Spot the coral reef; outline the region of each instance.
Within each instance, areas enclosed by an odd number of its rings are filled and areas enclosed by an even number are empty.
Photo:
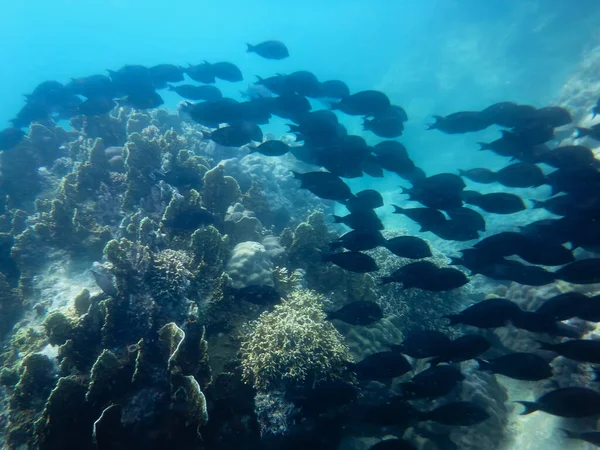
[[[237,244],[233,249],[231,256],[226,266],[227,272],[232,281],[232,287],[238,289],[254,285],[262,285],[273,286],[273,265],[268,253],[263,245],[257,242],[248,241]]]

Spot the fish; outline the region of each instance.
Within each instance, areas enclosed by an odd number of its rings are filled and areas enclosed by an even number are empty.
[[[401,396],[404,400],[427,399],[439,398],[449,393],[462,382],[465,378],[459,369],[450,365],[440,365],[431,367],[415,375],[410,382],[400,384],[401,388]]]
[[[300,173],[292,171],[295,178],[301,181],[300,188],[308,190],[318,197],[331,200],[344,201],[348,199],[352,194],[349,187],[347,185],[342,179],[332,173],[319,171],[315,172]]]
[[[568,145],[555,148],[547,152],[541,154],[538,161],[558,169],[572,168],[580,166],[594,165],[598,163],[592,150],[588,147],[580,145]]]
[[[581,308],[577,315],[577,317],[583,320],[587,321],[596,322],[600,322],[600,296],[595,296],[591,298],[589,303]]]
[[[442,116],[434,115],[435,122],[428,125],[428,130],[436,129],[447,134],[461,134],[471,132],[480,131],[488,127],[492,124],[487,117],[479,112],[471,111],[466,111],[462,112],[457,112],[444,117]]]
[[[488,184],[492,183],[496,181],[496,173],[490,169],[480,168],[473,168],[475,169],[463,170],[458,169],[459,175],[468,179],[475,182],[483,184]]]
[[[184,80],[184,70],[182,67],[170,64],[159,64],[149,68],[149,75],[152,80],[154,89],[162,89],[167,87],[167,83],[176,83]]]
[[[449,173],[442,173],[414,182],[411,188],[402,188],[402,194],[408,194],[410,200],[418,201],[425,206],[436,209],[445,210],[460,208],[462,205],[462,194],[465,184],[461,177],[457,175]]]
[[[9,127],[11,128],[6,128],[0,131],[0,151],[6,151],[11,149],[15,147],[20,144],[26,135],[21,129],[13,127]]]
[[[272,114],[276,115],[280,117],[294,120],[298,120],[298,118],[304,117],[307,113],[311,111],[312,107],[307,98],[295,92],[288,92],[286,93],[282,93],[280,96],[273,99],[273,103]]]
[[[259,127],[257,125],[240,123],[219,128],[209,133],[205,133],[205,138],[213,141],[220,145],[228,147],[239,147],[247,144],[254,140],[262,141],[262,131],[259,139],[252,139],[256,137],[255,127]]]
[[[554,195],[561,192],[588,195],[592,188],[597,188],[600,184],[600,172],[597,167],[581,165],[583,166],[568,167],[555,170],[547,175],[547,183],[552,187],[551,194]]]
[[[384,205],[383,198],[380,193],[374,190],[368,189],[359,192],[352,196],[347,200],[345,205],[348,210],[353,213],[365,210],[371,210],[376,209]]]
[[[435,264],[429,261],[420,261],[411,263],[401,267],[393,272],[388,276],[381,277],[381,284],[387,284],[393,282],[397,282],[409,287],[415,284],[420,278],[433,276],[437,272],[438,268]]]
[[[206,84],[212,84],[216,81],[214,72],[211,65],[205,62],[198,65],[190,65],[183,71],[194,81]]]
[[[398,377],[412,370],[411,366],[407,359],[402,355],[396,352],[388,351],[384,351],[378,353],[372,354],[366,357],[357,363],[348,363],[348,368],[357,374],[359,379],[367,380],[385,381]]]
[[[359,251],[370,250],[385,244],[385,239],[378,230],[353,230],[344,234],[336,241],[330,243],[330,251],[333,251],[343,247],[351,251]]]
[[[568,387],[557,389],[549,392],[538,398],[535,402],[527,401],[516,401],[526,408],[520,415],[527,415],[537,411],[542,411],[552,415],[571,418],[580,418],[594,416],[600,414],[600,393],[590,389],[579,387]]]
[[[384,316],[380,306],[376,303],[371,301],[355,301],[348,304],[336,311],[327,312],[326,320],[340,320],[351,325],[369,325],[378,321]]]
[[[477,230],[471,227],[463,226],[460,220],[447,220],[439,224],[429,226],[425,229],[422,228],[421,231],[429,231],[444,240],[457,241],[461,242],[474,240],[480,238]]]
[[[269,140],[262,143],[258,146],[250,149],[250,153],[260,153],[266,156],[282,156],[290,151],[290,146],[283,142],[279,140]]]
[[[203,226],[210,225],[215,222],[215,216],[204,208],[200,208],[193,211],[187,211],[184,213],[180,213],[168,219],[163,219],[162,223],[165,227],[183,230],[195,230]]]
[[[150,69],[141,65],[126,65],[115,71],[107,70],[115,88],[117,94],[125,95],[125,96],[141,92],[142,94],[154,90],[154,85],[151,74]]]
[[[401,345],[390,345],[391,349],[415,358],[419,359],[439,356],[447,351],[451,345],[451,339],[440,331],[434,330],[424,330],[410,333],[403,341]]]
[[[298,140],[304,140],[306,145],[317,146],[323,146],[334,143],[335,139],[343,138],[345,133],[345,128],[339,124],[337,117],[333,112],[326,110],[318,110],[298,115],[292,119],[297,122],[297,126],[288,124],[290,131],[296,134]]]
[[[373,272],[379,270],[377,264],[373,258],[368,255],[358,252],[353,252],[349,251],[346,252],[322,255],[321,261],[326,262],[330,262],[345,270],[357,273],[362,273]]]
[[[558,106],[548,106],[537,109],[532,119],[532,122],[544,125],[551,128],[557,128],[572,123],[572,118],[570,112],[566,108]]]
[[[329,80],[327,81],[321,82],[320,93],[321,97],[324,98],[336,99],[341,100],[341,99],[350,95],[350,91],[346,83],[342,81],[338,80]]]
[[[219,79],[231,82],[238,82],[243,81],[243,75],[240,69],[234,64],[229,62],[225,62],[209,63],[205,61],[203,62],[208,65],[208,70],[210,70],[214,77]]]
[[[511,319],[511,323],[517,328],[536,333],[545,333],[554,336],[560,336],[578,338],[581,333],[575,328],[557,321],[551,317],[534,312],[525,311],[521,311],[521,313],[515,317]]]
[[[108,76],[102,75],[92,75],[86,77],[74,78],[67,84],[66,88],[74,94],[83,96],[87,98],[98,97],[105,97],[112,98],[116,95],[116,91],[112,81]]]
[[[471,280],[461,271],[454,268],[449,268],[439,268],[429,276],[414,280],[412,284],[403,283],[403,289],[411,288],[411,287],[434,292],[446,291],[456,289],[465,285]]]
[[[358,396],[358,388],[354,385],[342,380],[328,380],[318,382],[309,388],[298,388],[285,394],[304,412],[311,414],[319,414],[338,407],[354,402]]]
[[[115,277],[111,274],[107,274],[107,273],[92,269],[91,272],[97,285],[102,291],[105,294],[111,297],[118,297],[118,290],[116,286],[116,281]]]
[[[431,411],[427,412],[421,412],[419,415],[419,421],[432,421],[446,425],[453,426],[473,426],[485,421],[491,417],[484,408],[473,402],[459,402],[451,402],[438,407]]]
[[[511,135],[516,139],[520,141],[525,145],[530,146],[540,145],[555,138],[554,132],[554,128],[541,122],[532,121],[532,122],[516,127],[511,131],[504,131],[503,134]]]
[[[574,284],[591,284],[600,282],[600,258],[591,258],[587,259],[584,259],[573,262],[562,267],[554,272],[557,278]]]
[[[224,97],[221,92],[217,87],[210,85],[199,85],[201,86],[187,84],[175,86],[168,84],[168,90],[173,91],[182,97],[191,100],[195,100],[214,101],[219,100]]]
[[[370,231],[379,231],[385,229],[383,224],[377,215],[373,210],[363,210],[343,216],[333,215],[334,223],[341,223],[355,230]]]
[[[81,103],[78,107],[78,113],[82,115],[89,116],[97,116],[107,114],[114,109],[117,105],[116,101],[109,97],[90,97]]]
[[[262,57],[266,59],[279,60],[289,57],[289,52],[285,44],[280,41],[274,40],[267,40],[255,45],[247,44],[247,53],[255,53]]]
[[[451,209],[446,212],[450,217],[453,224],[458,227],[471,230],[486,232],[486,225],[485,220],[481,214],[469,208],[461,207],[462,208]]]
[[[430,366],[435,366],[440,363],[445,362],[452,362],[457,363],[476,358],[491,348],[491,343],[485,338],[483,336],[470,334],[462,336],[452,341],[450,347],[441,355],[429,360]]]
[[[533,209],[544,209],[556,215],[563,216],[567,216],[579,213],[579,210],[573,198],[567,194],[552,197],[544,201],[532,199],[533,205],[534,203]]]
[[[538,187],[546,183],[546,178],[543,172],[537,165],[528,163],[521,162],[510,165],[500,170],[495,173],[496,181],[504,186],[508,187],[519,188]]]
[[[281,95],[294,92],[290,88],[287,83],[287,77],[281,74],[265,78],[256,75],[257,79],[256,84],[266,87],[269,91],[276,95]]]
[[[303,97],[318,98],[321,93],[321,84],[316,76],[312,72],[306,71],[296,71],[286,76],[285,81],[287,89]]]
[[[224,123],[229,124],[243,119],[242,110],[238,101],[228,98],[221,98],[223,99],[212,101],[207,101],[195,104],[190,102],[185,102],[181,104],[182,111],[188,113],[192,120],[208,127],[217,128]]]
[[[573,291],[560,294],[546,300],[537,308],[536,313],[543,314],[549,316],[559,321],[562,321],[577,317],[580,312],[584,311],[585,307],[592,301],[588,296],[579,292]]]
[[[450,320],[449,325],[453,325],[462,324],[474,326],[478,328],[496,328],[504,326],[520,314],[521,310],[517,304],[505,298],[491,298],[474,304],[456,314],[442,316]]]
[[[436,209],[430,208],[403,208],[396,205],[392,205],[394,209],[393,214],[402,214],[421,225],[421,231],[428,231],[433,226],[446,222],[446,218],[443,213]]]
[[[374,90],[365,90],[342,98],[340,102],[336,103],[331,106],[331,110],[338,110],[346,114],[351,115],[369,116],[384,112],[389,108],[391,104],[389,98],[382,92]]]
[[[565,433],[565,438],[572,439],[581,440],[589,443],[595,446],[600,447],[600,432],[596,431],[582,432],[574,431],[570,431],[565,429],[561,429],[562,432]]]
[[[391,105],[388,109],[375,115],[371,118],[365,118],[363,122],[363,129],[372,132],[376,135],[383,138],[395,138],[402,135],[404,128],[404,124],[408,119],[407,115],[404,109],[396,105]]]
[[[236,300],[243,300],[260,306],[267,305],[271,305],[279,303],[281,299],[281,297],[277,291],[273,287],[266,285],[252,285],[237,289],[231,288],[232,294]]]
[[[129,106],[138,109],[150,109],[157,108],[163,104],[164,104],[164,100],[162,98],[157,92],[152,89],[146,90],[136,90],[132,92],[128,95],[122,99],[118,99],[117,104]]]
[[[392,438],[390,439],[385,439],[370,447],[368,450],[417,450],[417,447],[411,443],[403,439]]]
[[[540,341],[536,341],[542,350],[554,352],[566,358],[580,362],[596,363],[600,363],[600,341],[594,340],[572,340],[559,343],[548,343]]]
[[[517,352],[505,355],[489,360],[476,359],[479,370],[490,372],[496,374],[500,374],[514,379],[528,381],[538,381],[552,377],[553,373],[552,369],[546,360],[537,355],[530,353]]]
[[[268,90],[265,86],[257,84],[250,84],[245,91],[241,91],[240,94],[243,98],[246,98],[250,100],[265,99],[269,99],[273,97],[272,92]]]
[[[419,259],[432,256],[431,250],[426,241],[414,236],[399,236],[387,240],[383,246],[396,255],[400,257],[414,259]]]
[[[486,194],[474,193],[474,191],[464,191],[463,196],[463,200],[467,203],[477,206],[487,212],[498,214],[513,214],[525,210],[526,207],[522,199],[516,195],[507,193],[494,193]]]
[[[488,107],[481,111],[481,114],[485,117],[492,123],[503,127],[514,128],[533,119],[536,114],[536,108],[530,105],[521,105],[511,102],[499,102]]]

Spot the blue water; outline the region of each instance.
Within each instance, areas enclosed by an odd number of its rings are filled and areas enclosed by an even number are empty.
[[[0,74],[0,126],[4,126],[22,105],[23,96],[43,80],[54,79],[65,82],[72,77],[101,73],[108,68],[115,69],[125,64],[198,63],[205,59],[210,61],[227,60],[238,64],[245,75],[245,81],[236,85],[220,82],[225,95],[235,95],[258,75],[266,76],[278,72],[286,73],[301,69],[313,71],[321,79],[339,78],[347,82],[353,92],[374,87],[384,90],[393,102],[405,106],[410,116],[404,141],[417,165],[436,172],[445,168],[465,144],[464,137],[451,137],[421,132],[432,114],[447,114],[458,110],[482,108],[496,101],[511,100],[540,106],[550,103],[586,47],[594,40],[594,31],[600,14],[594,0],[578,0],[576,9],[566,0],[543,0],[521,1],[495,0],[483,2],[478,0],[378,1],[339,0],[291,2],[259,0],[250,3],[231,0],[202,2],[187,0],[169,2],[132,0],[33,0],[3,4],[0,32],[2,70]],[[285,41],[293,56],[283,61],[267,61],[245,52],[245,42],[257,42],[273,38]],[[466,167],[489,161],[490,154],[464,153]],[[165,93],[166,106],[174,108],[178,100],[174,94]]]

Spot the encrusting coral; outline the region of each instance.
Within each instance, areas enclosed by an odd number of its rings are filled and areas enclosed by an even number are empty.
[[[250,324],[241,344],[241,354],[244,379],[258,390],[268,390],[283,389],[287,387],[310,386],[319,381],[343,378],[347,367],[346,363],[352,359],[340,333],[330,323],[325,320],[326,316],[322,309],[323,296],[309,290],[296,290],[290,294],[280,304],[275,306],[273,311],[261,314],[258,319]]]

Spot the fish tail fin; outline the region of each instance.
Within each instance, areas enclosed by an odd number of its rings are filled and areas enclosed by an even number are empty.
[[[393,213],[396,214],[403,214],[405,209],[397,205],[391,204],[393,205],[391,205],[394,209]]]
[[[175,91],[176,87],[170,84],[167,84],[167,89],[170,91]]]
[[[299,179],[301,179],[301,176],[302,174],[298,172],[291,170],[293,171],[291,171],[294,177],[294,178]]]
[[[366,117],[363,121],[363,130],[367,130],[367,131],[371,129],[371,121],[369,121]]]
[[[488,150],[492,149],[491,148],[491,145],[489,143],[481,142],[476,143],[480,146],[479,151]]]
[[[563,437],[570,439],[577,439],[579,438],[578,433],[568,430],[560,428],[558,429],[563,432],[566,435]]]
[[[544,201],[532,199],[529,200],[533,203],[533,209],[539,209],[544,208]]]
[[[300,132],[300,126],[293,124],[287,124],[285,125],[289,127],[289,132],[298,133]]]
[[[462,169],[458,169],[458,175],[461,176],[465,176],[466,172],[466,171]]]
[[[461,323],[459,322],[460,318],[460,315],[456,314],[452,314],[450,315],[446,315],[441,317],[449,319],[450,322],[449,325],[455,325]]]
[[[404,346],[401,344],[388,344],[388,346],[390,349],[390,350],[395,352],[402,353],[404,350]]]
[[[330,108],[328,109],[333,110],[337,110],[339,109],[339,105],[340,103],[338,102],[336,103],[331,103]]]
[[[335,242],[331,242],[329,245],[330,251],[334,251],[339,249],[342,248],[343,244],[341,241],[337,241]]]
[[[441,357],[437,357],[433,358],[426,362],[428,363],[430,368],[435,367],[442,362],[442,361]]]
[[[539,410],[539,406],[536,402],[520,401],[516,401],[516,403],[518,403],[525,407],[524,411],[519,414],[521,415],[526,415],[530,414]]]
[[[319,255],[321,263],[322,262],[329,262],[331,259],[331,255],[326,253],[320,253]]]
[[[344,222],[344,218],[340,216],[334,215],[332,215],[333,219],[334,219],[334,223],[342,223]]]
[[[588,128],[580,127],[576,127],[576,131],[575,138],[581,138],[587,136],[588,136],[591,134],[591,130]]]
[[[252,45],[248,43],[246,43],[247,47],[246,53],[247,52],[255,52],[255,46]]]
[[[336,318],[336,312],[334,311],[328,311],[330,312],[325,312],[326,314],[325,320],[332,320]]]
[[[394,281],[393,278],[394,277],[385,276],[384,277],[380,277],[380,285],[383,285],[388,284]]]
[[[481,359],[477,359],[478,358],[475,359],[478,364],[478,369],[484,371],[491,371],[491,364],[487,361]]]

